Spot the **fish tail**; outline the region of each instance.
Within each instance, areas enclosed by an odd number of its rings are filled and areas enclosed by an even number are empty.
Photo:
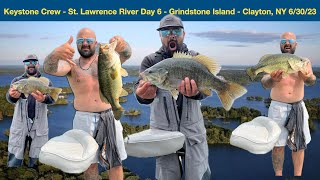
[[[51,88],[51,92],[48,94],[55,100],[53,101],[57,101],[58,98],[60,93],[61,93],[62,89],[60,88]]]
[[[233,104],[234,100],[242,96],[243,95],[247,92],[246,88],[236,83],[230,82],[226,82],[226,88],[217,92],[223,106],[225,110],[229,111],[231,108]]]
[[[120,120],[121,117],[124,110],[125,109],[120,106],[120,108],[114,109],[113,110],[114,117],[116,120]]]
[[[255,79],[256,75],[254,72],[254,69],[252,68],[247,68],[246,71],[247,73],[250,77],[252,81]]]

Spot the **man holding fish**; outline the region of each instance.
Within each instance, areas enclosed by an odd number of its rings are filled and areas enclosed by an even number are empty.
[[[67,42],[58,47],[50,54],[45,58],[44,68],[45,72],[57,76],[67,76],[70,85],[74,94],[74,108],[77,110],[73,121],[73,128],[83,130],[94,136],[99,128],[107,123],[107,143],[105,151],[107,156],[102,158],[106,161],[110,168],[110,179],[123,179],[122,160],[126,159],[127,155],[124,148],[124,144],[122,134],[122,126],[120,122],[115,119],[112,110],[114,110],[112,102],[108,103],[105,99],[109,99],[100,94],[101,86],[99,78],[99,71],[103,71],[100,69],[98,70],[100,61],[107,60],[102,58],[106,58],[100,46],[97,42],[95,33],[90,28],[83,28],[78,32],[76,42],[80,58],[73,60],[73,58],[75,51],[71,45],[73,41],[72,35]],[[113,45],[108,46],[104,46],[104,48],[113,48],[112,51],[115,55],[115,51],[120,55],[114,56],[117,62],[112,64],[120,65],[131,56],[131,48],[121,36],[115,36],[108,41]],[[90,165],[87,171],[84,171],[85,179],[99,179],[97,163]],[[113,80],[120,72],[111,74]],[[100,48],[99,50],[100,56],[96,53],[96,48]]]
[[[226,110],[230,110],[234,100],[246,93],[246,89],[237,83],[226,81],[223,77],[217,76],[220,66],[212,59],[196,52],[188,49],[186,44],[183,43],[185,32],[181,19],[173,15],[167,15],[162,18],[158,29],[162,44],[162,47],[156,52],[145,57],[140,67],[141,79],[136,86],[136,96],[138,101],[143,104],[150,104],[151,109],[150,118],[150,128],[171,131],[179,131],[184,134],[186,138],[184,147],[178,152],[156,158],[156,179],[163,180],[179,180],[182,176],[187,180],[203,180],[210,179],[211,173],[208,161],[208,145],[206,139],[206,130],[204,124],[203,116],[200,107],[200,101],[210,95],[213,91],[217,92],[219,98],[223,106]],[[179,162],[179,155],[184,154],[182,163]]]
[[[150,116],[150,124],[151,128],[160,129],[170,131],[181,131],[186,137],[185,145],[182,151],[185,151],[184,162],[180,164],[178,153],[174,153],[156,158],[156,179],[161,180],[180,180],[182,176],[187,180],[202,180],[210,179],[211,173],[208,161],[208,145],[206,139],[206,131],[200,107],[200,101],[212,92],[208,90],[206,94],[198,90],[198,82],[188,76],[183,77],[183,70],[181,66],[189,66],[180,62],[180,69],[175,68],[175,70],[169,72],[165,67],[157,67],[153,69],[148,69],[166,61],[174,62],[174,53],[179,51],[184,53],[175,56],[188,56],[189,59],[199,54],[194,51],[190,51],[183,42],[185,34],[184,27],[180,18],[173,15],[167,15],[162,18],[158,29],[162,45],[159,51],[144,58],[140,68],[141,76],[141,80],[137,83],[135,92],[137,100],[142,104],[150,104],[151,109]],[[208,71],[204,66],[199,65],[199,70]],[[177,77],[168,78],[170,73],[174,73]],[[173,66],[168,65],[167,68],[173,68]],[[212,67],[215,72],[217,67]]]
[[[269,61],[260,60],[259,64],[266,62],[271,62],[264,65],[265,72],[269,73],[262,78],[261,81],[264,88],[270,88],[271,90],[270,96],[272,100],[269,109],[268,116],[274,120],[280,127],[282,131],[279,139],[272,151],[272,161],[274,170],[276,176],[282,176],[283,165],[284,161],[284,148],[286,143],[292,151],[292,157],[294,168],[294,176],[301,176],[302,172],[304,157],[304,151],[307,147],[307,145],[311,140],[308,122],[309,116],[303,100],[304,96],[304,85],[310,86],[316,82],[316,78],[312,70],[311,62],[305,58],[299,58],[302,60],[292,60],[297,58],[293,55],[297,46],[296,35],[291,32],[286,32],[281,35],[280,48],[284,56],[277,55],[277,58],[270,59]],[[287,63],[286,67],[289,67],[290,71],[287,72],[288,68],[283,68],[285,63],[278,63],[278,70],[267,71],[267,69],[272,66],[271,63],[276,63],[281,61]],[[285,57],[285,61],[280,60]],[[287,58],[287,56],[292,56],[291,58]]]
[[[47,107],[48,104],[53,104],[58,98],[58,96],[62,89],[60,88],[53,88],[51,82],[46,78],[41,76],[39,69],[40,65],[37,56],[33,54],[29,55],[23,60],[25,72],[22,76],[17,77],[12,80],[11,86],[6,96],[8,102],[15,104],[15,108],[11,126],[8,147],[8,167],[17,167],[22,165],[26,150],[29,150],[29,162],[28,167],[35,167],[37,160],[39,157],[40,149],[48,140],[48,130]]]

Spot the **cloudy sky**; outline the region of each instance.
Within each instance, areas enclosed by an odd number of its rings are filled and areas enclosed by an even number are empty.
[[[185,21],[184,24],[186,33],[185,42],[189,48],[215,59],[222,65],[251,65],[256,64],[260,57],[266,54],[271,54],[280,53],[279,42],[280,35],[286,31],[291,31],[297,34],[298,46],[296,50],[296,55],[308,57],[312,61],[313,65],[320,66],[320,22],[249,22],[245,21],[239,22],[227,22],[219,21],[203,22]],[[22,59],[32,53],[38,55],[41,64],[45,57],[55,48],[67,41],[70,35],[76,37],[78,30],[84,27],[89,27],[95,31],[99,42],[107,42],[113,35],[121,35],[129,42],[133,50],[132,58],[125,63],[125,65],[139,65],[145,56],[159,49],[161,45],[160,39],[156,29],[160,22],[118,22],[43,22],[17,22],[0,22],[0,50],[1,54],[0,59],[0,65],[14,65],[21,64]],[[74,58],[78,58],[80,54],[76,53]],[[75,40],[72,45],[76,49]]]

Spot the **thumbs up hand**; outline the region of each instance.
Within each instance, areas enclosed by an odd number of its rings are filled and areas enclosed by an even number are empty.
[[[60,46],[55,49],[54,51],[55,57],[56,55],[59,59],[67,61],[70,65],[77,65],[73,62],[73,58],[75,51],[73,47],[71,45],[73,41],[73,37],[71,35],[69,39],[69,40]]]

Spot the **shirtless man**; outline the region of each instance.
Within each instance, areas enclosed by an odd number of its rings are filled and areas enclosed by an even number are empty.
[[[115,120],[111,109],[111,105],[104,102],[100,99],[99,90],[98,74],[97,70],[98,54],[95,52],[97,43],[95,34],[90,28],[83,28],[78,33],[76,42],[78,51],[80,55],[80,59],[72,60],[75,50],[71,45],[73,41],[72,35],[67,42],[58,47],[50,54],[46,58],[44,64],[44,71],[49,74],[57,76],[67,76],[70,85],[74,94],[74,108],[77,110],[73,122],[73,129],[81,129],[89,133],[93,136],[97,128],[97,124],[103,111],[106,115],[108,120],[114,120],[115,127],[116,143],[115,153],[120,157],[112,157],[120,160],[114,164],[110,164],[110,179],[116,179],[123,180],[123,171],[121,161],[122,160],[126,159],[127,155],[125,151],[122,134],[122,126],[120,122]],[[110,42],[117,40],[117,45],[116,50],[119,54],[122,63],[131,56],[131,48],[121,37],[117,36],[110,39]],[[99,179],[97,162],[90,166],[84,173],[85,179]]]
[[[316,82],[316,78],[312,70],[311,62],[309,61],[307,68],[307,73],[302,73],[300,70],[299,72],[290,74],[288,77],[282,77],[283,70],[279,70],[275,71],[270,74],[264,76],[261,81],[264,88],[271,88],[270,96],[272,100],[269,109],[268,116],[278,123],[281,129],[281,133],[278,141],[273,149],[272,154],[272,159],[274,171],[276,176],[282,176],[283,165],[284,161],[284,148],[287,143],[288,131],[285,126],[287,118],[293,105],[292,103],[298,103],[302,105],[303,111],[303,127],[304,141],[307,145],[311,140],[309,128],[308,121],[309,116],[307,110],[303,101],[304,95],[304,86],[305,84],[309,86],[314,84]],[[281,35],[280,48],[283,53],[289,53],[294,54],[297,45],[296,38],[295,34],[291,32],[286,32]],[[292,151],[292,157],[294,168],[294,176],[301,176],[302,172],[304,157],[304,149],[301,149],[297,151]]]

